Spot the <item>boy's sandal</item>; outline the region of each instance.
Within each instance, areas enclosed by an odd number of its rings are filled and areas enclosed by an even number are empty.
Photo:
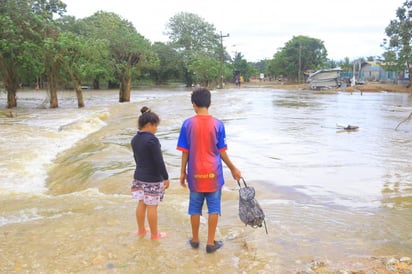
[[[206,248],[206,252],[208,253],[212,253],[214,252],[223,246],[223,242],[221,241],[214,241],[214,245],[207,245]]]
[[[199,242],[193,242],[192,238],[191,240],[190,238],[189,243],[190,244],[192,248],[196,249],[199,248]]]

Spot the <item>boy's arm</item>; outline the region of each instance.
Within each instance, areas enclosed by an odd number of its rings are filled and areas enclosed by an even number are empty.
[[[221,151],[220,154],[221,158],[226,165],[230,170],[234,179],[237,181],[238,181],[242,178],[240,170],[236,168],[236,167],[231,161],[226,151]]]
[[[180,183],[181,186],[185,188],[186,188],[186,184],[185,182],[187,178],[186,167],[187,167],[188,159],[188,152],[186,152],[182,151],[181,166]]]

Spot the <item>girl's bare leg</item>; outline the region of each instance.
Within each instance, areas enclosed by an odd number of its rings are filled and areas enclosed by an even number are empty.
[[[138,229],[138,235],[144,235],[146,232],[145,226],[146,210],[147,206],[144,204],[143,200],[139,200],[141,201],[138,201],[138,204],[136,208],[136,218]]]
[[[157,213],[157,205],[148,205],[147,208],[147,216],[150,229],[151,233],[152,236],[158,234]]]

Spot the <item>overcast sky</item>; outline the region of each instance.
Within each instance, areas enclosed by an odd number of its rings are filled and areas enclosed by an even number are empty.
[[[139,33],[152,42],[168,42],[168,37],[164,35],[167,23],[177,12],[188,12],[196,14],[209,23],[215,26],[217,33],[229,34],[229,38],[224,38],[224,45],[228,53],[234,56],[236,52],[240,52],[247,61],[256,61],[273,58],[275,52],[294,36],[303,35],[322,40],[328,52],[328,58],[339,62],[348,56],[351,61],[360,57],[377,56],[382,56],[383,50],[380,46],[385,37],[385,29],[392,19],[396,19],[396,9],[402,6],[405,0],[346,0],[342,1],[332,0],[259,0],[255,1],[251,0],[208,0],[204,1],[196,0],[102,0],[98,1],[76,0],[62,0],[67,6],[67,15],[75,16],[77,19],[93,15],[97,11],[102,10],[116,13],[133,24]]]

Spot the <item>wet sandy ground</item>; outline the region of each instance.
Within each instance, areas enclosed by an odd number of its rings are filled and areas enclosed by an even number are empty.
[[[86,190],[81,196],[68,194],[60,201],[66,204],[57,212],[50,211],[50,218],[36,220],[26,224],[14,224],[0,227],[0,272],[5,273],[212,273],[224,269],[228,273],[412,273],[412,261],[405,256],[373,257],[352,255],[334,254],[333,249],[329,256],[324,253],[321,257],[315,249],[311,254],[304,249],[314,245],[308,242],[308,247],[301,243],[295,247],[301,250],[292,251],[283,227],[269,216],[267,220],[269,235],[266,235],[263,228],[255,229],[243,226],[237,218],[237,191],[229,189],[225,191],[223,205],[225,209],[219,224],[217,237],[226,243],[222,249],[213,254],[206,254],[203,242],[198,250],[191,249],[187,242],[190,236],[189,220],[186,214],[186,206],[182,198],[186,195],[185,191],[177,187],[172,187],[168,192],[165,200],[159,208],[159,228],[169,234],[167,238],[155,241],[150,240],[148,235],[141,237],[136,236],[134,218],[134,202],[124,195],[108,196],[93,190]],[[286,215],[296,209],[286,205],[279,205],[275,214],[279,217],[282,211]],[[56,202],[53,198],[33,197],[51,205]],[[206,220],[202,221],[201,234],[205,242],[206,232]],[[318,248],[328,248],[319,243]]]

